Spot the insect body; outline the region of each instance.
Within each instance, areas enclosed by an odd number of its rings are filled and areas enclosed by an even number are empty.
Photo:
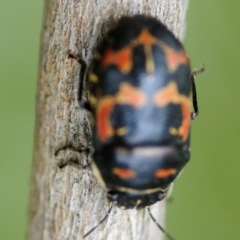
[[[109,32],[100,45],[94,58],[92,72],[88,75],[91,84],[90,93],[90,103],[95,122],[93,137],[94,152],[92,166],[94,172],[99,181],[109,189],[108,196],[109,201],[123,209],[135,208],[142,209],[163,199],[172,183],[182,170],[190,158],[189,149],[189,138],[191,118],[198,113],[191,113],[192,103],[197,111],[197,104],[194,80],[190,72],[189,60],[181,44],[175,37],[162,23],[151,17],[137,15],[133,17],[122,17],[115,28]]]

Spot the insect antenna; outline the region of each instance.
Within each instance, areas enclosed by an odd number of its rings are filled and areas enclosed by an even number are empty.
[[[168,233],[166,231],[156,220],[152,214],[150,208],[151,207],[147,207],[148,212],[150,216],[153,221],[157,226],[165,235],[168,239],[175,240],[175,238],[173,237]]]
[[[85,238],[90,234],[97,228],[108,218],[113,207],[112,203],[111,202],[110,207],[107,213],[102,220],[98,222],[98,224],[82,236],[84,237],[82,238]]]

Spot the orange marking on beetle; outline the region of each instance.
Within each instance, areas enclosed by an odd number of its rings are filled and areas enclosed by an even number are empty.
[[[114,97],[109,96],[107,97],[100,98],[97,104],[96,119],[96,125],[98,133],[98,135],[101,141],[105,141],[106,139],[114,134],[114,131],[110,123],[110,115],[115,105]]]
[[[106,50],[106,51],[103,56],[102,61],[103,68],[104,67],[106,67],[110,65],[115,65],[119,68],[118,69],[125,73],[127,73],[131,70],[133,65],[132,60],[132,49],[129,47],[125,47],[120,50],[116,51],[114,51],[111,49]]]
[[[164,52],[165,52],[167,65],[170,71],[172,71],[172,72],[176,70],[180,64],[184,64],[188,65],[189,64],[189,60],[187,55],[184,50],[177,51],[173,49],[166,44],[162,42],[161,41],[160,45]]]
[[[156,38],[146,29],[144,29],[134,41],[135,44],[149,45],[153,45],[156,41]]]
[[[120,86],[119,92],[116,95],[116,102],[120,104],[127,104],[134,107],[141,107],[145,105],[147,100],[147,98],[144,92],[133,86],[127,83],[122,83]]]
[[[110,122],[110,116],[116,104],[125,104],[129,105],[133,107],[140,107],[144,106],[147,101],[147,96],[142,91],[135,87],[134,87],[127,83],[124,83],[120,84],[119,90],[115,95],[111,96],[106,96],[96,100],[96,126],[98,134],[99,137],[101,141],[104,141],[115,134],[120,136],[124,135],[128,132],[128,128],[113,129]]]
[[[120,178],[126,179],[130,178],[134,178],[137,175],[136,172],[130,169],[124,168],[113,168],[112,173],[114,174]]]
[[[177,103],[178,103],[178,101],[179,95],[176,83],[172,82],[170,82],[166,87],[162,88],[154,94],[153,99],[155,104],[160,107],[164,107],[170,103],[172,102]]]
[[[155,175],[156,178],[166,178],[176,173],[176,169],[172,168],[168,168],[166,169],[162,169],[156,170],[154,175]]]
[[[157,107],[164,107],[171,103],[175,104],[179,104],[181,108],[182,117],[182,121],[181,125],[178,129],[172,128],[169,129],[169,131],[172,135],[172,133],[180,135],[184,141],[187,139],[189,133],[191,118],[191,107],[190,100],[187,96],[183,95],[178,92],[177,84],[176,83],[172,81],[165,87],[156,92],[153,97],[153,101]]]
[[[179,129],[178,129],[180,137],[181,136],[183,136],[183,139],[186,140],[188,136],[191,120],[191,116],[190,103],[189,98],[185,97],[186,98],[182,98],[181,106],[182,118],[182,123]]]

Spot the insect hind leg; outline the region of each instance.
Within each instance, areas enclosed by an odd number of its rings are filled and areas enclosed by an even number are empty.
[[[57,158],[59,158],[58,162],[58,166],[60,169],[65,167],[69,165],[79,169],[85,169],[90,167],[90,164],[88,160],[86,164],[83,164],[78,160],[82,158],[82,153],[83,155],[84,153],[85,157],[83,157],[88,159],[88,157],[90,153],[90,149],[88,148],[82,149],[78,149],[70,145],[67,145],[57,150],[54,155]]]

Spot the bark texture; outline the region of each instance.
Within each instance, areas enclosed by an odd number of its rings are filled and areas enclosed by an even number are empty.
[[[101,187],[94,177],[90,169],[78,169],[68,165],[60,170],[58,166],[72,159],[85,165],[89,160],[89,156],[85,152],[77,153],[70,148],[60,152],[58,157],[53,156],[57,150],[65,146],[71,146],[77,149],[88,149],[91,144],[91,133],[89,113],[80,108],[78,101],[79,71],[82,75],[82,67],[76,60],[67,58],[69,53],[80,56],[88,65],[91,61],[94,48],[116,19],[123,15],[144,14],[154,16],[166,24],[181,41],[185,31],[185,19],[188,0],[50,0],[46,0],[41,41],[41,53],[39,65],[36,111],[36,119],[35,140],[29,210],[29,220],[28,239],[41,240],[69,240],[82,239],[83,234],[97,224],[100,219],[106,214],[109,205],[106,199],[106,190]],[[151,220],[146,211],[122,210],[114,207],[108,219],[100,227],[87,237],[88,240],[94,239],[101,240],[144,240],[163,239],[163,235]],[[165,200],[151,207],[153,214],[160,224],[164,225],[164,218]]]

